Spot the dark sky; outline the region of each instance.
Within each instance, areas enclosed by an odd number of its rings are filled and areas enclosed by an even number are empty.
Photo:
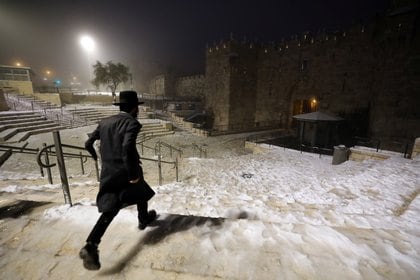
[[[231,33],[238,39],[246,38],[263,42],[279,41],[283,38],[289,39],[291,35],[300,34],[306,31],[316,32],[323,29],[332,31],[349,26],[353,22],[365,22],[384,10],[387,6],[388,0],[254,0],[119,0],[115,1],[103,0],[75,0],[71,1],[49,0],[0,0],[0,64],[12,65],[18,60],[30,67],[40,76],[45,69],[51,69],[56,75],[66,79],[72,75],[86,76],[90,62],[110,60],[127,64],[135,75],[145,75],[162,67],[172,66],[186,74],[199,72],[204,73],[205,47],[221,40],[229,38]],[[82,34],[88,34],[93,37],[97,45],[94,53],[89,56],[82,49],[79,39]]]

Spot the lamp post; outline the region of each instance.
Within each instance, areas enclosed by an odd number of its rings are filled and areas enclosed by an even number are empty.
[[[52,72],[50,70],[46,70],[45,72],[44,81],[46,81],[51,78],[51,76]]]
[[[88,85],[92,79],[91,62],[91,54],[94,52],[95,48],[95,43],[91,36],[86,35],[82,35],[80,39],[80,43],[87,55],[88,65]]]

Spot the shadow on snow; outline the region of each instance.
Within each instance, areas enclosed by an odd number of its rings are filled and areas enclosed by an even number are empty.
[[[175,233],[186,231],[194,227],[199,227],[207,224],[211,227],[220,228],[225,219],[223,218],[217,218],[194,216],[190,216],[173,214],[169,214],[162,220],[157,220],[148,226],[155,227],[146,233],[132,249],[116,264],[110,268],[100,272],[101,275],[106,275],[115,274],[121,272],[132,259],[139,253],[140,253],[144,245],[153,245],[163,241],[167,237]]]

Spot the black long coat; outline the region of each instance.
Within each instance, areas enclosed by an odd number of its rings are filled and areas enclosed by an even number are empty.
[[[132,116],[124,111],[120,113],[102,120],[86,142],[85,147],[94,158],[97,158],[93,145],[96,140],[100,140],[100,152],[102,164],[100,179],[100,188],[97,197],[97,204],[99,212],[105,212],[117,210],[122,207],[122,203],[119,198],[121,191],[130,186],[129,181],[140,177],[142,182],[144,182],[142,171],[140,164],[140,158],[136,146],[136,139],[142,125]]]

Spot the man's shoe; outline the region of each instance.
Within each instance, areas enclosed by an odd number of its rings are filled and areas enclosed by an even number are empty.
[[[80,250],[79,255],[83,262],[84,267],[89,270],[99,270],[101,266],[99,260],[99,256],[97,246],[89,243],[88,243]]]
[[[157,215],[156,211],[154,210],[152,210],[148,212],[148,214],[147,218],[140,220],[139,218],[139,223],[138,227],[140,230],[144,230],[147,226],[147,225],[151,223],[156,219]]]

